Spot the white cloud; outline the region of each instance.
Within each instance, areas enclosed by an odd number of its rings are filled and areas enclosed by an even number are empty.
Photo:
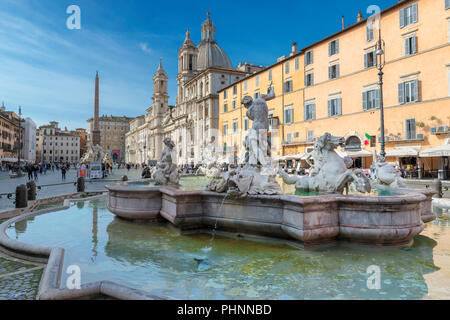
[[[147,53],[151,53],[153,52],[149,47],[148,49],[148,44],[146,43],[140,43],[139,45],[142,51],[143,51]]]

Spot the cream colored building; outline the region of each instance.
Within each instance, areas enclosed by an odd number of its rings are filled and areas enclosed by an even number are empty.
[[[57,122],[50,122],[50,124],[39,127],[36,139],[36,161],[44,163],[58,162],[61,163],[78,163],[80,159],[80,136],[75,132],[60,129]]]

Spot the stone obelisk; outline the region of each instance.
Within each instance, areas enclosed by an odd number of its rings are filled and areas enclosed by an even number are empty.
[[[92,145],[100,145],[101,141],[100,135],[99,120],[99,80],[98,73],[97,71],[95,82],[95,98],[94,119],[94,126],[92,134]]]

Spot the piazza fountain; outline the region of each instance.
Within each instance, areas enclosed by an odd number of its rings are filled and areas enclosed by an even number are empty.
[[[294,184],[297,190],[306,191],[304,196],[299,196],[284,194],[277,180],[277,171],[271,159],[267,140],[268,122],[268,110],[266,101],[275,96],[271,85],[267,94],[256,99],[246,96],[242,102],[247,110],[247,117],[254,122],[245,140],[246,155],[244,164],[230,167],[228,171],[214,177],[204,190],[181,190],[175,166],[172,162],[173,143],[168,139],[152,181],[140,186],[136,185],[139,181],[108,185],[109,197],[108,209],[119,217],[134,220],[166,220],[181,230],[190,232],[216,229],[220,231],[281,239],[304,246],[310,246],[342,240],[379,246],[409,247],[424,228],[424,222],[432,221],[435,217],[432,211],[432,191],[412,190],[406,188],[394,167],[381,159],[376,164],[376,177],[371,180],[360,170],[351,170],[352,158],[340,158],[334,149],[343,145],[344,139],[327,133],[316,140],[314,150],[311,155],[314,164],[308,177],[289,176],[282,171],[278,172],[285,184]],[[360,195],[343,195],[350,187],[355,188]]]
[[[267,100],[273,97],[273,91],[254,100],[247,96],[243,102],[254,125],[245,140],[245,162],[240,166],[233,166],[213,179],[180,177],[173,162],[174,144],[169,138],[164,141],[165,147],[151,178],[107,185],[108,195],[65,201],[63,207],[31,212],[0,224],[0,249],[14,256],[46,264],[38,295],[38,299],[87,299],[98,298],[133,299],[416,299],[431,297],[450,298],[446,284],[448,271],[440,269],[445,264],[441,257],[449,254],[444,241],[450,233],[441,231],[449,227],[447,210],[433,211],[431,201],[434,192],[407,189],[395,168],[381,160],[376,164],[376,176],[370,180],[361,171],[349,169],[351,159],[338,157],[334,149],[342,144],[342,138],[327,134],[317,139],[312,156],[313,167],[309,176],[297,177],[278,172],[271,159],[267,141]],[[383,272],[382,290],[367,290],[367,267],[375,262]],[[70,275],[64,271],[74,265],[79,266],[83,273],[81,289],[77,290],[68,289]],[[295,188],[292,194],[283,193],[287,185]]]

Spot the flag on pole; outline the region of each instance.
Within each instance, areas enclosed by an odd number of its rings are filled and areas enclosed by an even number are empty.
[[[369,145],[371,138],[371,136],[370,135],[366,133],[365,136],[364,141],[364,145],[367,146]]]

